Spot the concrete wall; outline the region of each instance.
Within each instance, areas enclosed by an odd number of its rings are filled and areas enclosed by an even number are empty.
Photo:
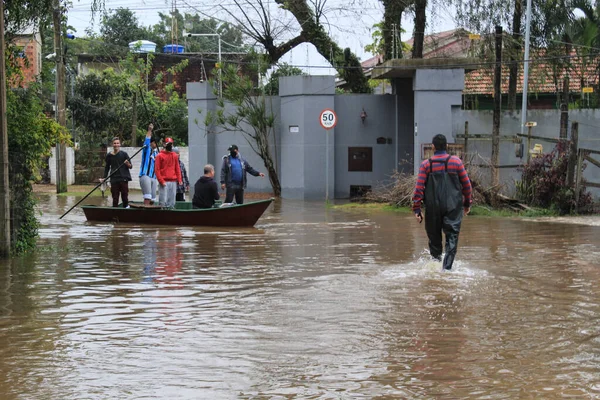
[[[335,109],[335,83],[333,78],[328,76],[297,76],[279,79],[281,104],[281,162],[280,174],[283,197],[297,199],[322,199],[326,197],[333,198],[335,191],[335,150],[337,127],[327,131],[320,125],[319,116],[324,109]],[[299,132],[291,132],[290,127],[296,127]],[[338,124],[340,118],[338,114]]]
[[[414,152],[415,156],[414,165],[414,173],[417,174],[422,159],[421,154],[421,143],[431,143],[433,138],[437,134],[445,134],[450,142],[450,126],[452,119],[452,109],[460,109],[462,102],[462,91],[464,87],[464,69],[432,70],[416,70],[413,83],[414,95],[414,113],[415,131]]]
[[[348,197],[351,185],[369,185],[374,186],[388,180],[396,166],[396,157],[398,142],[396,135],[395,123],[396,117],[396,96],[350,95],[337,95],[335,99],[335,107],[339,121],[335,129],[335,198],[341,198]],[[348,170],[349,164],[348,147],[371,147],[373,151],[373,170],[369,172],[353,172]],[[360,118],[360,114],[364,108],[367,115],[364,124]],[[377,137],[389,139],[385,144],[377,144]]]
[[[66,147],[66,156],[67,178],[67,185],[73,185],[75,181],[75,164],[74,149],[70,147]],[[52,147],[52,153],[49,159],[50,181],[51,184],[56,184],[56,160],[55,156],[56,152],[56,148]]]
[[[569,129],[568,134],[570,138],[571,130],[570,122],[579,121],[579,147],[600,150],[600,110],[570,110],[569,115]],[[493,111],[470,111],[455,109],[452,114],[452,132],[453,136],[464,133],[465,120],[469,122],[469,134],[492,134]],[[560,122],[560,110],[530,110],[527,114],[528,121],[537,121],[537,126],[532,129],[532,135],[541,137],[558,138]],[[526,138],[523,138],[524,149],[523,158],[515,156],[515,144],[507,140],[502,140],[500,144],[500,165],[516,165],[526,162]],[[506,111],[502,113],[500,125],[501,135],[513,135],[520,133],[521,113]],[[491,160],[491,140],[480,140],[469,138],[469,153],[477,155],[475,163],[485,162]],[[516,168],[500,169],[501,180],[505,185],[508,194],[514,194],[514,182],[521,179],[521,175]],[[590,164],[584,172],[585,179],[591,181],[600,183],[600,169]],[[532,138],[531,147],[538,143],[542,145],[545,153],[549,152],[555,147],[554,143]],[[595,197],[600,196],[600,189],[590,188]],[[486,170],[486,178],[489,179],[489,170]],[[527,127],[523,132],[527,134]],[[462,142],[461,138],[456,142]]]
[[[397,129],[397,102],[394,96],[352,95],[335,95],[335,80],[329,76],[313,76],[309,77],[288,77],[280,79],[280,95],[267,100],[276,115],[274,146],[283,198],[306,199],[345,198],[349,197],[351,185],[374,185],[388,179],[397,164],[399,144]],[[217,167],[216,176],[220,179],[221,158],[230,144],[237,144],[245,158],[258,170],[266,173],[262,161],[250,148],[241,132],[222,132],[215,126],[204,127],[204,121],[207,110],[216,111],[216,98],[206,83],[189,83],[188,88],[190,159],[190,172],[199,174],[207,160]],[[373,170],[369,172],[348,172],[348,147],[373,147]],[[324,109],[334,109],[338,118],[337,127],[327,131],[319,124],[319,116]],[[269,180],[249,177],[247,191],[270,192],[271,188]],[[391,143],[377,144],[377,137],[388,138]],[[359,119],[363,107],[368,115],[364,123]],[[407,136],[412,150],[412,128]],[[230,105],[226,105],[226,113],[234,110]]]

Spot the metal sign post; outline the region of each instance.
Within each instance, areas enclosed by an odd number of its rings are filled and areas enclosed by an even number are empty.
[[[326,178],[326,202],[329,202],[329,136],[328,131],[332,129],[336,126],[337,122],[337,115],[333,110],[329,109],[324,109],[320,114],[319,121],[321,125],[326,131],[326,146],[325,150],[326,168],[325,166],[326,172],[325,171]]]

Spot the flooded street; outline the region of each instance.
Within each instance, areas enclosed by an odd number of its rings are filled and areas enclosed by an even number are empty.
[[[326,209],[322,203],[283,200],[272,205],[252,229],[168,227],[87,223],[80,208],[58,220],[79,198],[42,195],[42,225],[36,253],[0,264],[0,399],[343,399],[470,398],[503,399],[526,398],[600,398],[600,226],[475,217],[465,218],[454,270],[443,274],[440,263],[432,262],[423,255],[428,243],[423,227],[409,214],[356,210]]]

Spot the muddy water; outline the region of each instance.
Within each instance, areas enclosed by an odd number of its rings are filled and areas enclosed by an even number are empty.
[[[464,223],[455,271],[448,273],[422,255],[427,244],[423,228],[410,215],[357,211],[325,210],[322,204],[288,201],[273,205],[253,229],[184,228],[86,223],[79,210],[58,221],[58,217],[78,199],[43,197],[39,249],[35,254],[0,265],[0,399],[85,399],[380,398],[600,398],[600,227],[567,224],[470,217]]]

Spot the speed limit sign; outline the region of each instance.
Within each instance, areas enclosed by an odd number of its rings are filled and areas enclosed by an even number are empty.
[[[324,129],[329,130],[335,127],[337,123],[337,116],[333,110],[329,109],[326,109],[321,112],[319,119],[319,121],[321,125]]]

